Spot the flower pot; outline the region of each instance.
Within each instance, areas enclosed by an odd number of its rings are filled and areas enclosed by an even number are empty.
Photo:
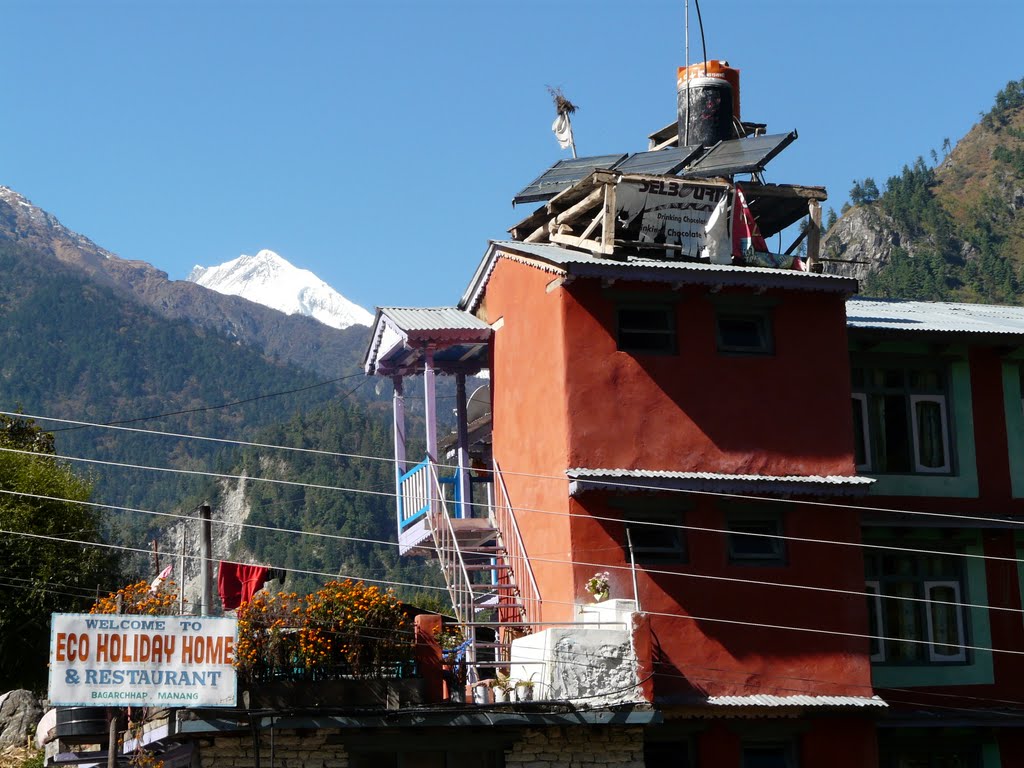
[[[528,702],[533,700],[534,696],[534,685],[516,685],[516,697],[518,702]]]
[[[595,602],[600,602],[607,599],[609,596],[609,591],[601,591],[603,592],[598,592],[591,594]]]
[[[495,703],[508,703],[510,700],[510,690],[506,688],[496,688],[498,687],[492,689]]]
[[[490,685],[486,683],[479,683],[473,687],[473,703],[479,705],[485,705],[493,703],[493,694]]]

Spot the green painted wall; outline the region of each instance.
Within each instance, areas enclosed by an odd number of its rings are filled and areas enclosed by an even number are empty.
[[[1019,371],[1022,364],[1018,362],[1003,363],[1002,374],[1004,401],[1008,442],[1008,453],[1010,465],[1012,488],[1013,498],[1024,498],[1024,409],[1022,409],[1022,396]]]

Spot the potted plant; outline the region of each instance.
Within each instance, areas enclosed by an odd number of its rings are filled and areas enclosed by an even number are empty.
[[[490,686],[492,690],[495,703],[506,703],[510,701],[511,693],[515,686],[514,682],[510,679],[509,675],[503,673],[499,671],[496,678],[490,681]]]
[[[527,680],[518,680],[515,685],[516,696],[516,700],[520,702],[529,702],[534,700],[534,689],[535,683],[533,678],[536,673]]]
[[[605,571],[596,573],[588,579],[585,585],[585,591],[589,593],[597,603],[609,598],[610,582],[610,577],[609,572]]]

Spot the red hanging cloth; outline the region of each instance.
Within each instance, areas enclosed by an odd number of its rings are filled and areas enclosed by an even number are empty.
[[[247,565],[225,561],[220,561],[218,571],[218,591],[224,610],[232,610],[237,608],[243,603],[248,602],[269,578],[270,569],[263,566]]]

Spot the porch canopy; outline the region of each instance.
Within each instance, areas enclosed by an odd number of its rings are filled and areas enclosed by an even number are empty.
[[[401,377],[419,374],[429,367],[439,372],[454,374],[473,375],[488,366],[488,346],[492,333],[490,326],[470,313],[454,307],[420,308],[380,307],[371,330],[371,340],[364,359],[364,370],[370,375]]]
[[[455,490],[455,517],[470,517],[472,493],[469,465],[469,442],[466,379],[489,366],[489,346],[493,331],[489,325],[470,313],[454,307],[424,308],[381,307],[377,311],[364,361],[365,374],[391,377],[394,387],[393,404],[397,511],[400,553],[414,551],[431,536],[427,518],[437,503],[439,477],[435,469],[438,453],[435,377],[437,373],[454,375],[456,383],[457,465],[453,479]],[[423,375],[426,458],[411,468],[407,464],[404,392],[404,377]]]

